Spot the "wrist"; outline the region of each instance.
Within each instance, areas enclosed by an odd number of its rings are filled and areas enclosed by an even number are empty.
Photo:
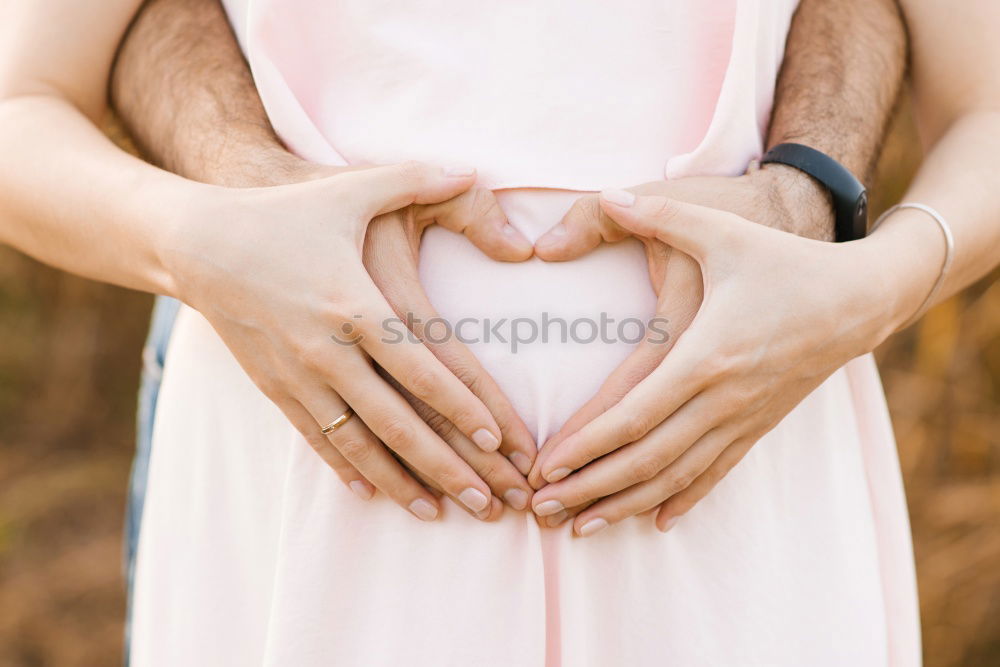
[[[770,204],[779,212],[778,219],[782,220],[782,230],[815,240],[830,241],[834,240],[835,216],[832,197],[825,187],[807,174],[793,167],[777,163],[760,166],[755,164],[748,173],[757,190],[764,193]]]
[[[196,281],[191,268],[204,264],[193,259],[207,259],[212,255],[205,240],[215,236],[211,228],[225,219],[232,210],[233,195],[239,193],[237,189],[208,184],[171,175],[171,183],[159,194],[157,206],[149,208],[158,212],[156,248],[158,263],[165,278],[166,287],[161,293],[196,307],[197,298],[191,287]]]
[[[932,219],[922,211],[904,208],[896,211],[881,224],[877,231],[857,245],[864,245],[882,274],[880,280],[886,288],[885,300],[887,311],[886,317],[887,337],[907,324],[922,307],[936,284],[941,272],[946,252],[946,244],[941,231]]]

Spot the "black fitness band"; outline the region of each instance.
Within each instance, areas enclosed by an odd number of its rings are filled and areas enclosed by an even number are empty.
[[[865,187],[849,170],[829,156],[813,148],[798,143],[782,143],[774,147],[762,156],[760,164],[778,163],[797,168],[812,177],[827,189],[832,196],[835,214],[835,241],[840,242],[850,241],[864,238],[867,231],[868,216],[867,193]]]

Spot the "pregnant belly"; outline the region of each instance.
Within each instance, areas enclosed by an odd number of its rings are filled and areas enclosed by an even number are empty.
[[[521,264],[491,261],[463,237],[439,228],[430,228],[425,235],[421,251],[420,274],[427,293],[452,333],[466,343],[502,388],[539,442],[554,434],[573,413],[588,400],[641,339],[643,325],[654,313],[655,297],[651,289],[642,245],[633,240],[602,246],[580,260],[551,264],[534,258]],[[532,241],[558,222],[581,193],[561,190],[518,189],[498,192],[498,198],[511,223]],[[446,335],[446,327],[432,327],[433,336]]]

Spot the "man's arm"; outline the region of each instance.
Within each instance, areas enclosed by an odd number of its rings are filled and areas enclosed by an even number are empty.
[[[767,141],[768,148],[784,142],[802,143],[822,151],[837,160],[863,181],[868,181],[877,158],[901,85],[905,69],[906,31],[895,0],[848,0],[834,3],[827,0],[802,0],[794,17],[787,41],[783,65],[778,79]],[[776,179],[779,187],[774,191],[782,196],[775,202],[782,208],[789,230],[808,237],[829,240],[833,239],[832,205],[829,195],[820,184],[794,168],[778,164],[770,164],[761,170]],[[821,216],[809,215],[809,211],[823,212]]]
[[[234,187],[263,186],[301,181],[312,167],[285,149],[269,122],[250,73],[222,7],[218,0],[153,0],[144,5],[125,38],[114,67],[111,91],[113,104],[146,158],[170,171],[198,181]]]

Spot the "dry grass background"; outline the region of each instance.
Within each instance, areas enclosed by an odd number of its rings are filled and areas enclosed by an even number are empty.
[[[126,480],[133,445],[134,407],[141,347],[152,299],[53,271],[5,248],[0,248],[0,665],[12,667],[110,665],[120,662],[123,605],[120,541]],[[878,353],[895,424],[910,505],[920,588],[926,664],[930,667],[1000,666],[1000,282],[996,275],[932,310],[920,324],[891,340]],[[920,157],[905,109],[895,126],[879,170],[876,210],[899,198]]]

